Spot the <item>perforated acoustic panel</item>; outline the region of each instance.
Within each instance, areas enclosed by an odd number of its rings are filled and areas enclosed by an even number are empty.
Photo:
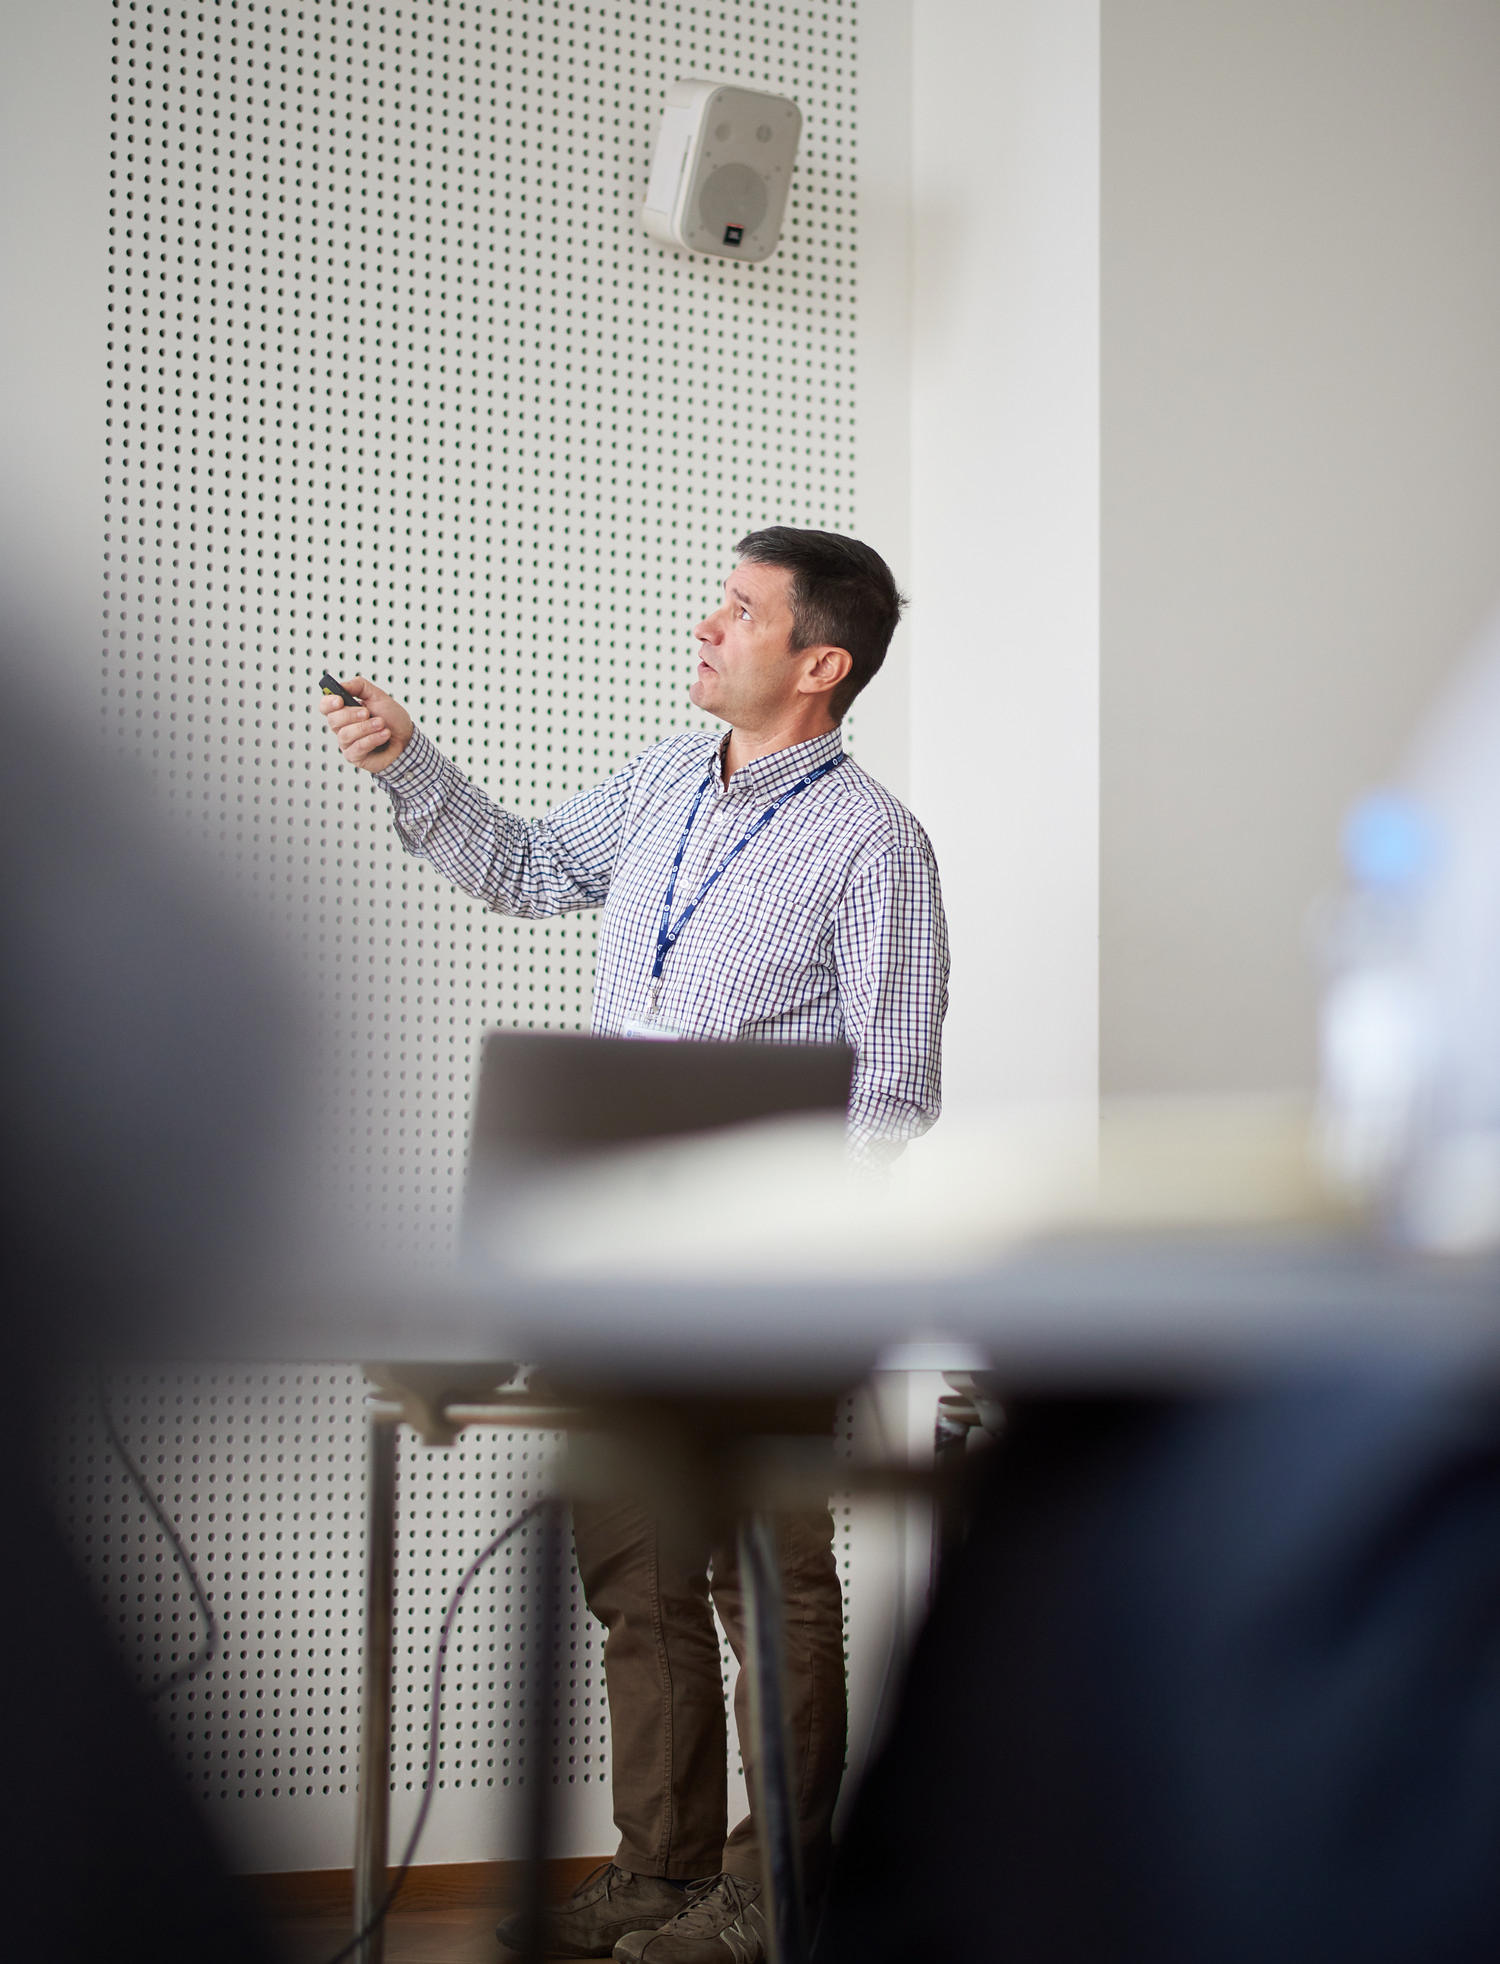
[[[173,5],[137,0],[116,10],[104,708],[121,741],[147,760],[185,826],[212,841],[273,932],[313,966],[319,998],[348,1040],[329,1053],[324,1096],[341,1200],[404,1252],[447,1245],[477,1036],[487,1023],[573,1028],[587,1022],[595,931],[592,916],[538,925],[492,921],[399,853],[380,791],[336,762],[311,703],[317,673],[361,671],[393,689],[458,763],[517,809],[540,811],[696,717],[686,702],[691,626],[711,603],[742,531],[775,520],[851,528],[853,13],[848,5]],[[754,269],[665,251],[644,238],[637,215],[665,87],[694,71],[747,80],[795,96],[808,121],[782,249]]]
[[[60,1506],[144,1690],[152,1694],[195,1793],[212,1808],[228,1810],[242,1855],[258,1866],[346,1866],[357,1765],[363,1550],[363,1383],[347,1368],[117,1374],[106,1391],[115,1427],[151,1489],[169,1513],[208,1592],[219,1627],[219,1653],[177,1688],[164,1682],[193,1661],[205,1635],[181,1567],[110,1443],[96,1398],[81,1395],[60,1438]],[[403,1434],[392,1788],[395,1828],[402,1834],[423,1789],[433,1639],[454,1582],[493,1534],[538,1495],[556,1435],[470,1431],[449,1451],[429,1451]],[[532,1531],[524,1526],[466,1596],[448,1653],[434,1822],[426,1858],[492,1859],[511,1844],[505,1796],[522,1778],[531,1639]],[[561,1628],[564,1646],[553,1756],[568,1837],[588,1850],[608,1847],[607,1722],[599,1673],[599,1632],[569,1572]]]
[[[496,1023],[570,1029],[588,1022],[594,919],[523,925],[489,916],[398,851],[380,789],[338,764],[313,706],[318,672],[365,673],[404,699],[439,745],[512,807],[538,812],[696,717],[686,703],[691,626],[713,602],[741,532],[776,520],[852,530],[857,5],[828,3],[446,4],[127,4],[99,12],[99,62],[113,64],[102,707],[110,740],[144,759],[171,809],[310,981],[328,1031],[320,1089],[330,1203],[363,1222],[371,1247],[442,1255],[460,1187],[478,1033]],[[233,1812],[242,1861],[265,1868],[346,1864],[354,1767],[363,1475],[358,1383],[347,1370],[133,1375],[113,1387],[122,1429],[203,1564],[227,1633],[222,1660],[164,1702],[177,1749],[204,1799]],[[698,73],[793,96],[806,122],[781,249],[759,268],[668,252],[644,238],[638,215],[660,103],[674,79]],[[553,1441],[478,1432],[449,1455],[403,1450],[396,1795],[416,1804],[427,1648],[445,1590],[496,1523],[525,1503]],[[428,1860],[503,1853],[505,1784],[514,1777],[515,1604],[526,1564],[518,1548],[464,1609]],[[81,1409],[62,1460],[68,1514],[127,1642],[150,1676],[192,1646],[187,1597],[166,1549]],[[608,1849],[607,1747],[594,1624],[579,1609],[555,1736],[576,1853]]]
[[[143,1691],[152,1697],[194,1793],[224,1820],[243,1865],[252,1868],[347,1866],[357,1773],[363,1548],[363,1382],[356,1371],[299,1367],[283,1370],[118,1372],[103,1390],[79,1393],[57,1433],[58,1506]],[[565,1851],[607,1854],[613,1845],[608,1798],[608,1718],[601,1671],[602,1633],[583,1603],[575,1570],[564,1570],[558,1707],[540,1719],[528,1697],[537,1569],[531,1527],[522,1526],[465,1597],[447,1654],[439,1762],[423,1860],[488,1860],[517,1851],[527,1723],[547,1727]],[[399,1468],[401,1522],[394,1671],[393,1833],[401,1845],[424,1790],[433,1641],[454,1584],[493,1534],[542,1492],[558,1435],[472,1429],[450,1450],[427,1450],[403,1432]],[[194,1672],[206,1635],[184,1570],[109,1438],[101,1397],[124,1448],[173,1523],[208,1595],[217,1625],[217,1652]],[[851,1591],[851,1501],[835,1499],[847,1620]],[[846,1461],[854,1449],[854,1400],[842,1409],[835,1450]],[[731,1819],[745,1806],[743,1770],[731,1735]],[[722,1645],[726,1698],[735,1664]]]

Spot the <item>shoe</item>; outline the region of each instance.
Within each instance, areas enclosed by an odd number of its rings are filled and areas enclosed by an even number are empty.
[[[758,1900],[762,1892],[759,1884],[727,1873],[692,1887],[687,1901],[670,1920],[651,1931],[638,1931],[619,1940],[612,1955],[623,1964],[762,1964],[769,1951],[767,1928]]]
[[[610,1958],[619,1939],[631,1933],[650,1933],[677,1914],[683,1904],[685,1891],[659,1878],[637,1875],[607,1861],[588,1875],[563,1904],[545,1910],[543,1922],[543,1950],[548,1959]],[[503,1956],[521,1957],[525,1936],[525,1916],[520,1913],[506,1918],[495,1931]]]

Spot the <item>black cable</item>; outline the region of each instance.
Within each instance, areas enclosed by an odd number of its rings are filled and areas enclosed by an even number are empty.
[[[481,1570],[517,1531],[552,1502],[544,1497],[524,1509],[471,1561],[449,1599],[435,1649],[423,1799],[402,1856],[395,1879],[368,1923],[325,1963],[343,1964],[381,1925],[396,1902],[413,1862],[425,1825],[435,1789],[438,1762],[441,1694],[446,1652],[456,1614],[467,1589]]]
[[[109,1405],[106,1382],[102,1373],[95,1383],[98,1401],[109,1443],[127,1471],[130,1479],[170,1544],[189,1583],[205,1635],[199,1647],[186,1663],[146,1691],[154,1699],[190,1681],[211,1661],[217,1652],[220,1632],[200,1578],[175,1525],[146,1482],[145,1477],[120,1436]]]

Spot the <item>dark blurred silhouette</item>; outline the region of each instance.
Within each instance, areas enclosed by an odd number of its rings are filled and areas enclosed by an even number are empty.
[[[1020,1401],[989,1463],[968,1542],[943,1579],[888,1743],[852,1811],[816,1952],[820,1964],[979,1964],[1493,1964],[1500,1940],[1500,1399],[1414,1368],[1407,1376],[1356,1373],[1198,1401]]]
[[[68,738],[10,670],[6,677],[8,756],[0,780],[0,1082],[0,1320],[9,1397],[0,1439],[0,1733],[4,1756],[0,1837],[10,1884],[2,1920],[6,1954],[18,1958],[249,1962],[267,1953],[55,1524],[41,1482],[49,1395],[61,1378],[176,1340],[190,1349],[196,1309],[247,1261],[296,1064],[294,1019],[252,952],[168,849],[136,800],[89,746]]]

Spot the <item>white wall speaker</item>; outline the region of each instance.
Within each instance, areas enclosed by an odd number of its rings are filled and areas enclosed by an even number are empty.
[[[642,217],[647,234],[664,245],[755,263],[769,257],[779,241],[803,119],[796,103],[786,97],[697,78],[683,78],[669,89],[654,152]]]

